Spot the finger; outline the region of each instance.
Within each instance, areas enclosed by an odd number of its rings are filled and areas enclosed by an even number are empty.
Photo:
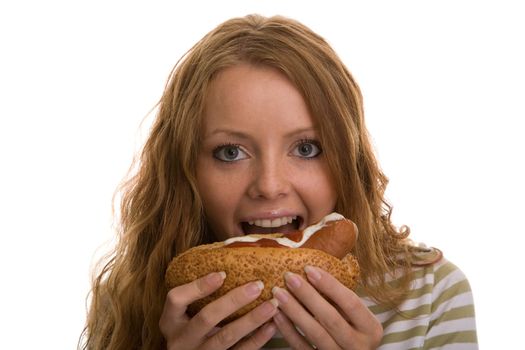
[[[189,283],[174,288],[169,291],[167,295],[165,307],[168,307],[174,316],[179,317],[185,313],[188,305],[211,294],[221,286],[226,276],[224,272],[214,272]]]
[[[214,327],[211,331],[206,334],[206,337],[210,337],[217,333],[219,331],[220,331],[221,328],[219,327]]]
[[[211,294],[221,286],[225,277],[225,272],[214,272],[189,283],[171,289],[167,294],[162,315],[159,321],[159,326],[161,331],[167,340],[177,331],[176,325],[189,320],[186,314],[187,306],[195,301]]]
[[[311,266],[306,266],[305,271],[308,279],[317,290],[334,302],[358,331],[364,331],[372,329],[378,325],[378,321],[373,314],[365,305],[355,293],[341,284],[334,276],[319,268]]]
[[[202,348],[205,349],[211,349],[228,348],[234,345],[247,335],[255,330],[274,316],[277,311],[278,303],[276,299],[272,299],[263,303],[242,317],[222,327],[220,331],[206,341]],[[251,349],[253,345],[258,344],[257,350],[268,340],[263,336],[268,334],[263,334],[253,339],[245,345],[247,349]],[[261,340],[266,339],[262,344],[259,344]]]
[[[274,321],[279,331],[292,349],[313,349],[310,345],[306,340],[302,334],[300,334],[296,328],[288,318],[282,312],[278,312],[273,318]]]
[[[344,314],[339,311],[336,306],[330,303],[313,288],[310,284],[303,280],[298,275],[288,274],[285,277],[287,284],[294,294],[312,314],[315,318],[322,326],[336,343],[343,348],[347,348],[352,345],[352,341],[354,341],[357,333],[343,316]],[[345,291],[349,291],[346,287],[340,284],[334,284],[331,288]],[[318,272],[310,269],[307,269],[311,275]]]
[[[257,330],[255,333],[236,345],[233,349],[236,350],[244,350],[259,349],[263,347],[273,336],[276,332],[277,328],[274,322],[268,322]]]
[[[286,290],[278,287],[273,287],[272,292],[279,302],[279,307],[287,316],[304,334],[307,339],[313,344],[320,348],[327,349],[338,349],[339,347],[330,335],[312,315]],[[309,287],[310,292],[301,294],[309,294],[308,298],[310,302],[320,301],[324,299],[317,293],[317,291],[298,275],[286,273],[285,279],[288,285],[294,276],[298,279],[293,281],[300,284],[291,288],[295,291]]]
[[[189,321],[187,331],[189,334],[203,336],[208,333],[221,321],[234,312],[256,299],[260,294],[264,287],[263,283],[260,281],[255,281],[236,288],[232,290],[223,296],[210,303],[204,307]],[[230,333],[223,334],[222,329],[211,338],[222,337]]]

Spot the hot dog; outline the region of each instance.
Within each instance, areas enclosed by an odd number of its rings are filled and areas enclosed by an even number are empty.
[[[285,287],[283,276],[287,270],[306,277],[304,270],[305,265],[317,266],[329,272],[348,288],[355,289],[359,275],[359,266],[354,256],[350,253],[355,244],[358,232],[355,224],[336,212],[328,215],[318,223],[296,232],[285,234],[278,233],[270,234],[254,234],[231,238],[226,241],[197,246],[173,258],[168,267],[165,276],[167,287],[170,289],[189,282],[213,272],[226,271],[226,278],[222,286],[214,293],[190,305],[187,312],[191,315],[196,314],[202,307],[240,285],[257,280],[262,280],[265,287],[258,299],[242,308],[222,322],[227,323],[243,315],[261,303],[272,298],[271,290],[274,286]]]

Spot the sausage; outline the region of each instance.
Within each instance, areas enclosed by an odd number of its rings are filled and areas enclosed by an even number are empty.
[[[338,258],[341,259],[345,256],[350,253],[356,243],[358,232],[357,226],[351,220],[343,219],[329,222],[307,240],[300,248],[309,248],[321,250]]]

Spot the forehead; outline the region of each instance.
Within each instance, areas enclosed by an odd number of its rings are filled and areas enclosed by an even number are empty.
[[[219,124],[233,124],[239,126],[245,123],[279,121],[280,125],[314,125],[308,107],[300,92],[284,74],[272,67],[247,64],[243,63],[220,71],[210,83],[205,101],[204,120],[204,127],[207,129],[215,127]]]

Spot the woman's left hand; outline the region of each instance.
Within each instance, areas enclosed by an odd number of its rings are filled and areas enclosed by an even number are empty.
[[[382,338],[383,330],[381,324],[355,293],[341,284],[338,280],[328,273],[316,267],[306,267],[307,281],[297,274],[288,273],[284,276],[289,291],[279,288],[273,288],[274,295],[279,301],[280,312],[274,316],[274,320],[280,332],[292,348],[297,349],[322,349],[376,349]],[[328,302],[320,293],[321,293],[333,303]],[[301,333],[296,329],[300,329]]]

